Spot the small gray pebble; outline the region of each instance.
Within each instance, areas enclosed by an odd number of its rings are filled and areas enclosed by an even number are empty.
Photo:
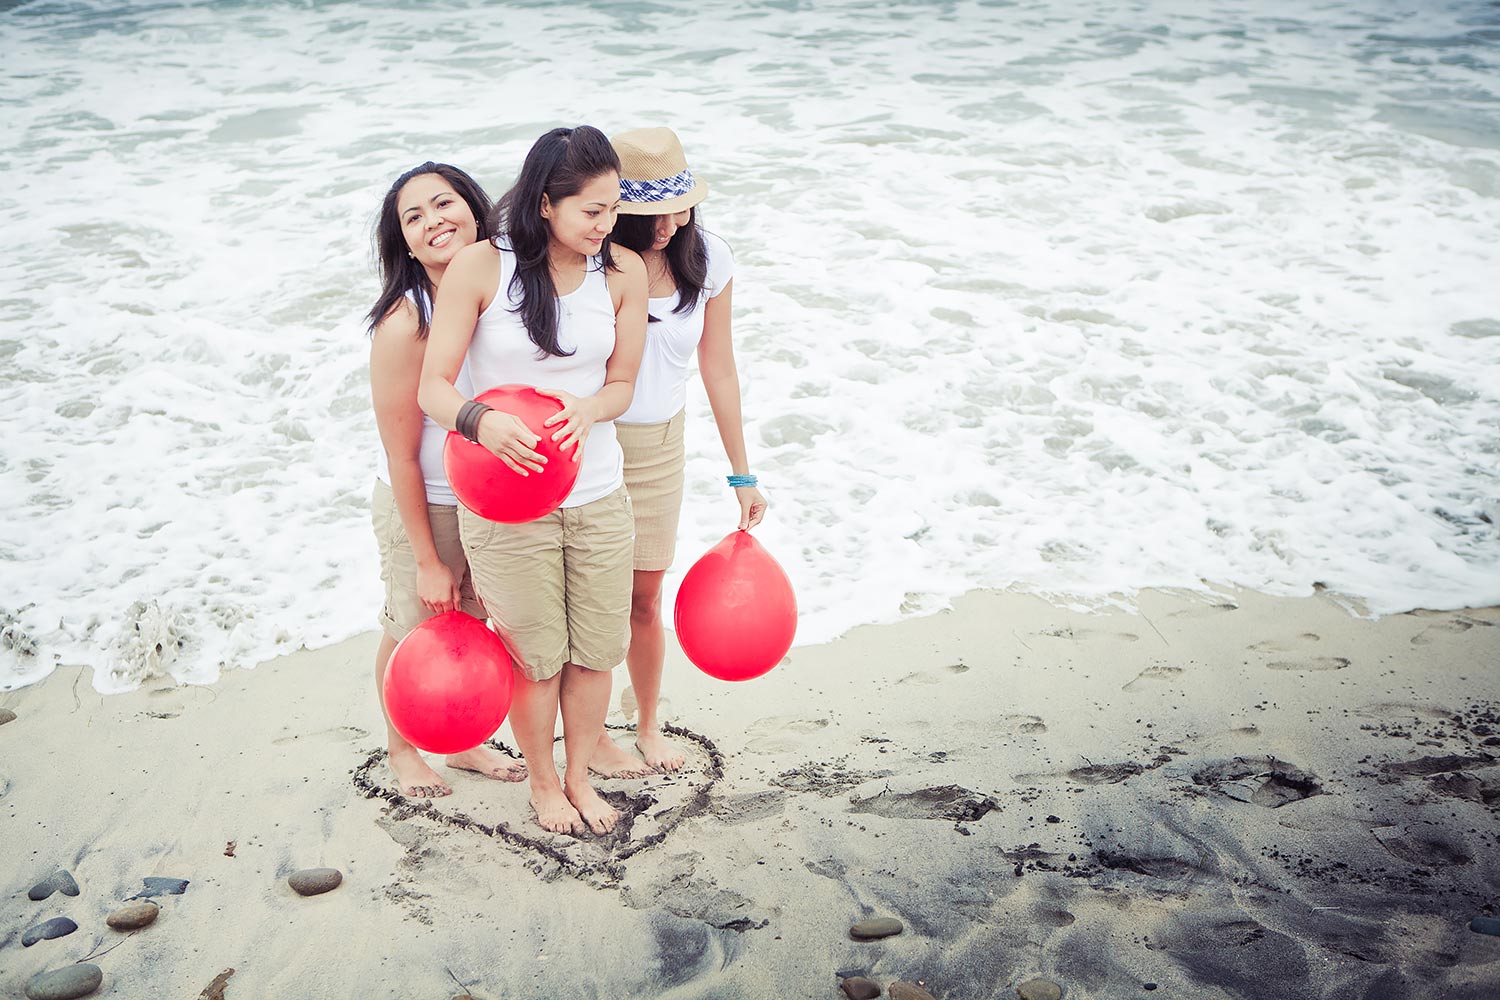
[[[341,884],[342,874],[338,869],[328,868],[314,868],[298,871],[288,877],[288,883],[299,895],[308,896],[322,894],[335,888]]]
[[[0,725],[3,725],[15,720],[17,716],[15,712],[9,709],[0,709]]]
[[[881,995],[882,991],[881,987],[873,981],[864,977],[854,976],[843,980],[840,984],[840,988],[849,1000],[873,1000]]]
[[[152,923],[160,913],[158,905],[148,900],[129,903],[109,915],[105,923],[111,928],[124,931],[142,928]]]
[[[78,896],[80,891],[78,886],[70,872],[63,870],[59,870],[29,889],[28,896],[33,901],[45,900],[55,892],[60,891],[69,896]]]
[[[857,922],[850,929],[850,933],[854,938],[864,940],[877,939],[899,934],[903,931],[904,927],[900,920],[892,918],[872,918]]]
[[[25,994],[29,1000],[72,1000],[94,993],[102,983],[102,969],[95,964],[81,963],[55,970],[38,973],[27,982]]]
[[[1056,984],[1048,980],[1037,978],[1018,985],[1016,991],[1021,1000],[1060,1000],[1063,990]]]
[[[47,920],[28,929],[23,933],[22,940],[23,947],[29,947],[40,941],[62,937],[72,933],[77,929],[77,924],[69,918],[60,916]]]
[[[1469,923],[1469,928],[1477,933],[1500,936],[1500,918],[1476,916]]]
[[[901,982],[896,982],[891,984],[888,991],[891,1000],[935,1000],[934,996],[924,988],[913,983]]]

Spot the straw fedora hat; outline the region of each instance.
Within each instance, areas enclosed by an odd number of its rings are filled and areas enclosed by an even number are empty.
[[[621,162],[621,214],[646,216],[672,214],[687,210],[702,202],[708,193],[708,185],[695,177],[689,169],[678,137],[669,127],[631,129],[615,136],[610,140]]]

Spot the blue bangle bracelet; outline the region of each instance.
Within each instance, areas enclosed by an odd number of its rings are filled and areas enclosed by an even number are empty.
[[[727,477],[728,484],[732,487],[736,488],[743,487],[754,487],[758,485],[758,478],[754,475],[744,475],[732,474]]]

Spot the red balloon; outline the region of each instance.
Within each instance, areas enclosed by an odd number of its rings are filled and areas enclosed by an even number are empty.
[[[527,427],[542,438],[533,448],[548,459],[542,472],[520,476],[489,450],[455,432],[449,432],[444,445],[443,460],[445,472],[456,497],[470,511],[489,520],[507,523],[520,523],[535,520],[557,509],[573,488],[580,469],[572,451],[565,452],[550,438],[559,428],[543,426],[543,421],[562,409],[563,404],[555,398],[539,394],[533,387],[507,384],[493,388],[475,398],[493,408],[519,417]]]
[[[500,638],[484,623],[462,611],[450,611],[425,620],[399,642],[391,656],[383,684],[385,707],[395,729],[413,745],[427,752],[453,754],[474,748],[492,736],[502,723],[510,706],[512,687],[512,660]]]
[[[793,642],[797,621],[796,600],[788,576],[772,556],[746,531],[734,531],[710,549],[686,573],[677,592],[674,613],[674,629],[683,652],[700,670],[717,679],[732,681],[748,680],[767,673],[782,660]]]

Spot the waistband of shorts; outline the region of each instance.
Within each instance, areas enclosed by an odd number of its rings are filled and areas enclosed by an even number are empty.
[[[685,417],[685,408],[677,412],[674,416],[664,421],[648,423],[625,423],[618,420],[614,421],[617,431],[624,429],[628,433],[646,433],[653,429],[667,428],[676,423],[682,422]]]

